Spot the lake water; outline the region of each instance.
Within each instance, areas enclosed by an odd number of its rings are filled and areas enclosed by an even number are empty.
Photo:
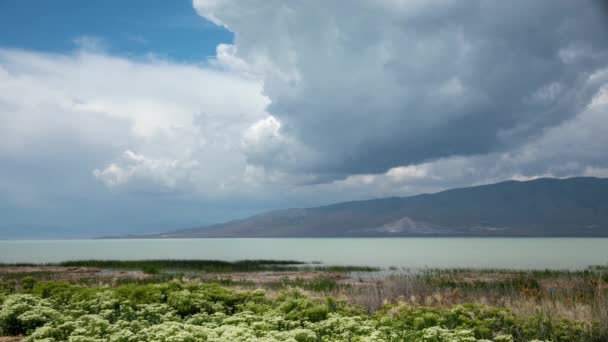
[[[10,263],[19,262],[41,263],[80,259],[207,259],[230,260],[255,259],[290,259],[310,262],[317,261],[327,264],[417,268],[424,267],[487,267],[545,269],[572,269],[583,268],[589,265],[608,265],[608,239],[599,238],[317,238],[302,238],[298,239],[141,239],[119,240],[54,240],[0,241],[0,262]]]

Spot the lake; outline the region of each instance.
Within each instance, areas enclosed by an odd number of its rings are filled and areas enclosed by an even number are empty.
[[[0,262],[8,263],[23,262],[39,263],[81,259],[208,259],[231,260],[254,259],[290,259],[311,262],[316,260],[325,264],[416,268],[425,267],[483,267],[545,269],[579,269],[589,265],[608,264],[608,239],[604,238],[312,238],[286,239],[261,238],[257,239],[136,239],[114,240],[0,240]]]

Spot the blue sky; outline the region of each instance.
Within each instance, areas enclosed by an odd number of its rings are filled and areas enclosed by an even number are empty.
[[[153,54],[161,58],[187,62],[200,62],[215,54],[215,48],[220,43],[231,43],[233,38],[232,33],[210,22],[195,13],[190,0],[131,0],[127,1],[115,0],[93,1],[68,0],[52,1],[20,0],[0,0],[0,46],[51,52],[62,52],[74,50],[79,44],[97,43],[106,51],[117,55],[134,56]]]
[[[272,209],[314,206],[349,200],[409,195],[513,179],[583,176],[608,177],[608,65],[607,16],[599,1],[546,0],[470,1],[418,0],[299,1],[283,0],[77,0],[0,0],[0,238],[90,237],[131,233],[154,233],[230,220]]]

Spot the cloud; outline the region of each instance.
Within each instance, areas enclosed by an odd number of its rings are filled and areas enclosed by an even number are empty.
[[[177,189],[181,185],[194,183],[201,192],[212,193],[219,190],[217,178],[238,177],[245,171],[245,160],[241,152],[241,136],[249,126],[268,116],[265,111],[268,101],[261,93],[261,85],[255,81],[213,69],[158,60],[135,61],[86,50],[67,55],[55,55],[5,49],[0,51],[2,93],[0,99],[3,109],[0,119],[0,153],[13,156],[28,155],[32,158],[48,156],[69,155],[74,163],[85,154],[96,155],[103,151],[104,157],[89,165],[97,178],[112,187],[124,186],[144,177],[151,186],[155,184],[164,189]],[[71,146],[78,146],[84,151],[75,151]]]
[[[72,53],[54,54],[0,48],[0,187],[2,208],[10,212],[3,224],[31,223],[62,226],[80,226],[83,230],[94,229],[134,230],[162,226],[166,229],[225,216],[225,210],[210,202],[222,203],[223,196],[237,197],[247,165],[241,150],[242,136],[249,126],[269,116],[265,110],[269,100],[262,95],[260,82],[228,72],[192,64],[182,64],[151,58],[132,59],[105,54],[99,51],[79,50]],[[155,215],[146,215],[141,207],[154,211]],[[170,210],[155,210],[151,208],[174,208]],[[210,209],[200,209],[205,202]]]
[[[455,156],[437,159],[429,162],[392,168],[384,173],[351,175],[344,179],[315,186],[313,191],[324,193],[333,193],[346,192],[351,197],[362,198],[433,192],[455,187],[461,187],[498,182],[510,179],[527,180],[542,177],[554,177],[561,178],[581,176],[608,177],[608,160],[605,150],[608,145],[608,137],[605,133],[608,129],[608,74],[603,70],[591,76],[604,84],[581,113],[561,124],[547,129],[537,138],[523,145],[508,151],[471,156]]]
[[[189,172],[195,170],[200,167],[199,161],[193,160],[189,161],[177,160],[149,159],[142,155],[139,155],[127,149],[119,162],[112,163],[102,170],[96,169],[93,171],[93,175],[104,183],[108,187],[113,188],[123,186],[128,184],[132,187],[139,182],[144,190],[158,188],[169,191],[175,190],[179,182],[185,182],[190,180]],[[152,186],[146,184],[150,182]]]
[[[158,231],[235,218],[270,208],[309,206],[370,197],[401,196],[505,180],[584,175],[607,176],[608,164],[608,61],[608,44],[602,35],[606,22],[593,4],[566,1],[517,1],[507,2],[436,0],[423,1],[357,0],[351,2],[195,0],[194,7],[202,15],[236,33],[234,44],[219,44],[215,58],[196,64],[186,64],[153,57],[118,57],[81,40],[80,50],[58,54],[0,48],[0,210],[7,224],[53,225],[101,232]]]
[[[108,46],[107,42],[103,39],[99,37],[92,36],[88,36],[79,36],[73,40],[74,44],[81,50],[91,52],[100,52],[107,51]]]
[[[194,0],[194,6],[200,15],[235,32],[235,44],[218,47],[218,63],[234,69],[246,70],[264,81],[264,92],[271,100],[269,111],[280,124],[281,134],[293,143],[281,145],[283,149],[296,148],[307,153],[284,152],[299,162],[277,165],[289,172],[314,173],[336,179],[362,173],[384,173],[390,168],[456,156],[469,156],[507,151],[535,139],[546,129],[560,125],[582,111],[599,86],[588,83],[588,76],[607,65],[608,44],[600,33],[604,31],[605,19],[593,2],[575,3],[568,1],[512,1],[507,3],[483,1],[377,1],[327,2],[313,1],[298,2],[270,1]],[[261,166],[273,165],[277,146],[262,141],[259,148],[252,148],[251,161]],[[260,157],[260,149],[269,149],[267,161]]]
[[[0,152],[17,159],[65,156],[66,165],[80,159],[89,168],[84,176],[96,179],[114,191],[200,193],[210,197],[248,193],[263,187],[268,193],[315,184],[358,184],[353,180],[383,177],[396,181],[439,182],[435,171],[447,162],[484,160],[496,156],[517,160],[504,177],[528,173],[534,168],[540,173],[555,172],[559,157],[548,158],[554,146],[565,145],[557,153],[563,157],[569,149],[560,130],[577,117],[591,101],[601,101],[604,95],[593,97],[606,81],[602,71],[608,47],[594,30],[602,23],[593,6],[576,6],[568,2],[542,3],[514,2],[507,7],[498,3],[445,1],[356,1],[350,6],[321,6],[313,2],[287,3],[276,1],[243,4],[230,1],[196,0],[193,5],[198,12],[236,33],[235,45],[220,44],[210,65],[179,64],[154,58],[133,59],[112,56],[100,50],[82,49],[70,54],[48,54],[6,49],[0,51],[0,75],[3,84]],[[529,154],[545,161],[522,169]],[[544,13],[542,27],[532,13]],[[590,159],[583,164],[594,168],[599,161]],[[581,154],[571,153],[568,158],[581,159]],[[576,129],[566,134],[577,135]],[[42,153],[41,146],[51,152]]]

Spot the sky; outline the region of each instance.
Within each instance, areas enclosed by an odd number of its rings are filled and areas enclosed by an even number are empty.
[[[314,206],[349,200],[408,195],[514,179],[584,176],[608,177],[608,13],[604,0],[536,0],[491,1],[487,0],[376,0],[324,1],[236,0],[152,1],[0,0],[0,238],[88,237],[159,232],[199,226],[281,208]]]

